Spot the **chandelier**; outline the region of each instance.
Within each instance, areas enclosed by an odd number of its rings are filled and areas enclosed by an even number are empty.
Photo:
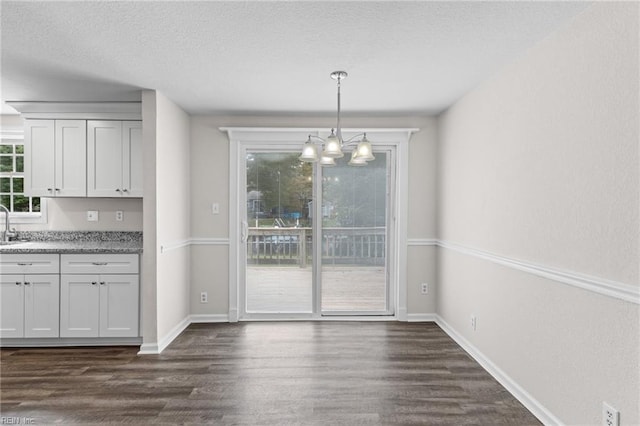
[[[344,156],[343,150],[352,146],[354,147],[351,153],[351,158],[348,164],[352,166],[366,166],[368,161],[374,160],[371,143],[366,139],[366,133],[362,133],[354,136],[345,141],[343,140],[340,122],[341,103],[340,102],[340,90],[341,80],[345,79],[348,75],[346,71],[335,71],[330,74],[331,78],[337,81],[337,124],[335,129],[331,129],[331,134],[325,139],[309,134],[308,139],[304,145],[299,160],[306,162],[318,162],[323,166],[336,166],[335,159],[340,158]],[[315,142],[317,141],[321,142],[321,146]],[[319,148],[322,149],[319,154]],[[361,135],[361,139],[357,140]]]

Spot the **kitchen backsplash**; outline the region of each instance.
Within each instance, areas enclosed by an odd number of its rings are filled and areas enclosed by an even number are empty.
[[[86,198],[49,198],[47,202],[47,218],[46,223],[36,223],[28,224],[12,223],[12,227],[14,227],[19,231],[42,231],[46,230],[67,231],[143,231],[143,218],[142,199]],[[98,221],[87,221],[87,211],[98,211]],[[122,221],[117,220],[117,212],[122,212]]]

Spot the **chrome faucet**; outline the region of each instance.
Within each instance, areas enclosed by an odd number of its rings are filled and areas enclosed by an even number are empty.
[[[15,229],[10,229],[10,215],[9,211],[5,206],[0,204],[0,210],[2,210],[5,214],[5,229],[2,233],[2,242],[9,242],[9,241],[11,237],[15,237],[16,235]]]

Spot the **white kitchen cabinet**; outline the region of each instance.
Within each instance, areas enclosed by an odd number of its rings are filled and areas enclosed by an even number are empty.
[[[88,184],[87,195],[91,197],[142,197],[143,193],[142,186],[143,173],[142,168],[142,123],[138,121],[101,121],[89,120],[87,124]]]
[[[0,305],[0,337],[5,338],[38,337],[59,337],[59,291],[60,287],[59,266],[59,256],[55,254],[1,254],[0,259]]]
[[[30,196],[53,197],[86,197],[87,193],[86,138],[86,120],[25,120],[25,193]]]
[[[0,277],[0,337],[24,337],[24,288],[21,283],[23,279],[23,275],[10,275],[2,274]]]
[[[93,254],[67,255],[61,255],[60,337],[137,337],[139,333],[139,290],[138,255],[97,255]],[[134,273],[111,273],[118,272],[136,272]]]

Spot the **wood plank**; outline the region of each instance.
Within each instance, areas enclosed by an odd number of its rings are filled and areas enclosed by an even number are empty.
[[[31,418],[34,424],[245,424],[249,425],[314,424],[350,425],[357,424],[384,425],[414,424],[425,425],[540,425],[532,415],[437,326],[432,323],[364,322],[251,322],[228,324],[192,324],[160,355],[139,356],[133,347],[96,348],[4,349],[0,350],[0,410],[3,417]]]
[[[247,312],[312,312],[312,267],[301,268],[295,265],[291,266],[282,266],[248,265],[247,270]],[[324,311],[354,311],[358,312],[381,311],[386,311],[386,275],[384,267],[374,266],[333,266],[329,265],[322,268],[322,306]]]

